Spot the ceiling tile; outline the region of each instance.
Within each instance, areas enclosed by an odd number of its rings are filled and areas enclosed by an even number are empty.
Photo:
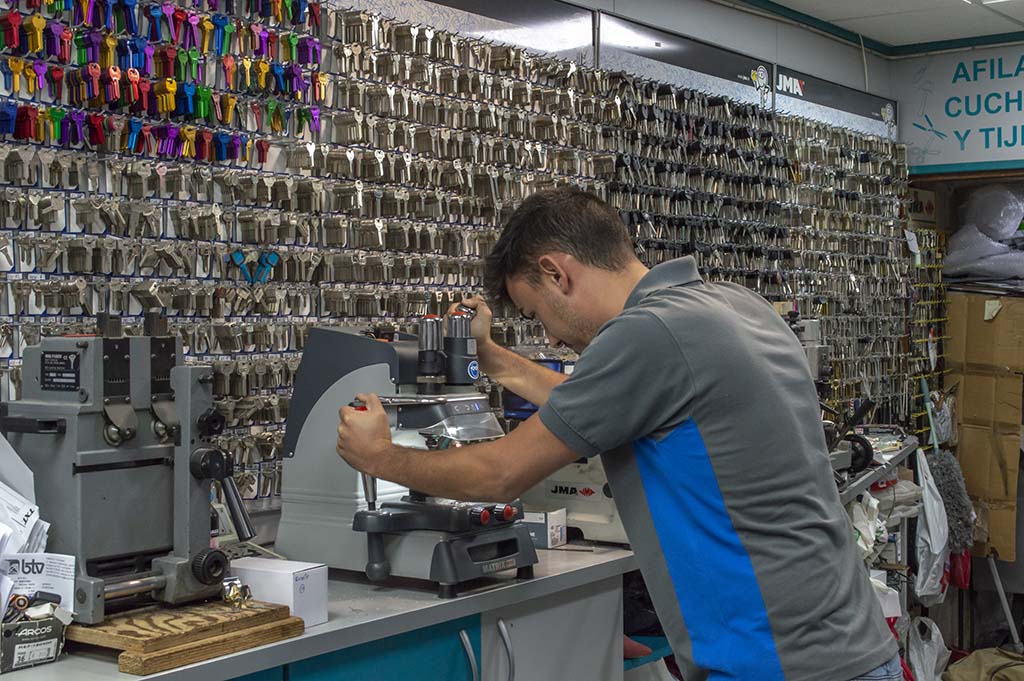
[[[1018,24],[980,8],[960,2],[960,6],[941,10],[915,11],[871,17],[834,21],[836,25],[879,41],[893,45],[901,45],[1012,32],[1022,29]]]

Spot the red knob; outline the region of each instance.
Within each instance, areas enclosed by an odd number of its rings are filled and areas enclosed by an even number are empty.
[[[488,525],[491,519],[491,514],[489,510],[485,508],[481,509],[476,509],[471,512],[470,516],[473,521],[480,525]]]
[[[516,510],[513,506],[509,505],[505,505],[502,511],[502,514],[505,521],[510,521],[514,519],[516,515]]]

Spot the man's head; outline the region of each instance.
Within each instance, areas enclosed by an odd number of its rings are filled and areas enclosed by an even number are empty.
[[[575,188],[563,187],[536,193],[527,198],[510,218],[487,260],[485,287],[490,301],[512,303],[525,317],[541,320],[552,343],[563,343],[580,352],[591,341],[601,326],[621,311],[630,291],[646,270],[635,256],[630,236],[616,211],[594,195]]]

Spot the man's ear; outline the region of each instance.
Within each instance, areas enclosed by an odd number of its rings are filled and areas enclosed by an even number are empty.
[[[552,282],[562,293],[567,295],[570,291],[572,282],[569,273],[566,260],[570,257],[562,254],[545,254],[540,257],[538,261],[538,265],[542,278],[546,278]]]

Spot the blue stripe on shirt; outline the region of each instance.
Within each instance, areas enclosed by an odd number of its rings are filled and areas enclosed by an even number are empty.
[[[688,419],[660,441],[645,437],[633,443],[650,512],[684,621],[692,642],[694,661],[702,668],[709,670],[709,681],[785,681],[761,592],[749,557],[730,519],[706,448],[695,422]]]

